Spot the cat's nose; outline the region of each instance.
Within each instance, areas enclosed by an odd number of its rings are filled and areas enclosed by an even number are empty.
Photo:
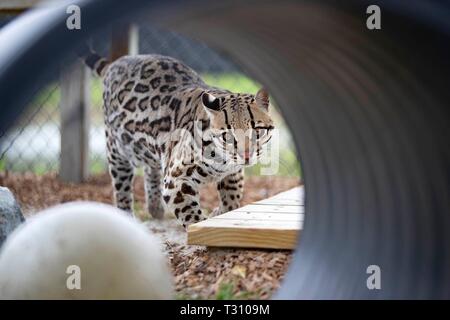
[[[246,151],[245,150],[241,156],[245,163],[246,164],[248,164],[250,160],[251,156],[251,152],[247,150]]]

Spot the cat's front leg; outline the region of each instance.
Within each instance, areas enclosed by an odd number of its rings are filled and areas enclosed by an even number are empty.
[[[198,188],[198,184],[190,180],[186,179],[175,178],[171,176],[165,178],[163,193],[163,200],[169,212],[173,212],[182,225],[186,228],[189,225],[206,219],[207,218],[200,206],[200,202]]]
[[[157,219],[163,218],[164,214],[164,207],[162,203],[162,197],[161,193],[162,189],[162,182],[160,170],[159,168],[151,168],[147,166],[144,170],[144,183],[146,198],[146,203],[149,214],[153,217]]]
[[[218,192],[219,194],[220,204],[218,208],[214,209],[210,216],[211,217],[216,216],[229,211],[236,209],[240,207],[240,201],[242,200],[243,194],[244,177],[242,171],[229,175],[222,179],[217,185]]]

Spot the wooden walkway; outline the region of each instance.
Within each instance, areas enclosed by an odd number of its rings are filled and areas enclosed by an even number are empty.
[[[298,187],[293,189],[280,193],[270,198],[259,201],[226,213],[189,226],[188,229],[188,244],[221,247],[235,247],[258,248],[283,249],[295,249],[297,238],[303,224],[304,210],[304,187]]]

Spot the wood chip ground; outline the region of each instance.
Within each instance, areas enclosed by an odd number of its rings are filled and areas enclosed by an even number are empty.
[[[186,234],[171,215],[162,221],[151,220],[144,211],[144,191],[142,177],[137,177],[135,182],[136,198],[135,208],[138,213],[138,217],[148,226],[149,230],[157,235],[160,239],[174,275],[177,298],[211,299],[220,298],[255,298],[268,299],[279,286],[291,259],[292,252],[281,250],[261,250],[217,249],[186,245]],[[29,173],[21,174],[2,172],[0,176],[0,185],[8,187],[15,195],[23,209],[25,216],[33,215],[39,210],[57,204],[77,200],[97,201],[110,204],[112,200],[112,192],[109,176],[105,174],[91,177],[86,183],[78,184],[69,184],[60,182],[55,174],[47,174],[39,176]],[[261,200],[299,185],[299,180],[295,178],[279,177],[247,177],[244,196],[242,205]],[[217,206],[217,195],[212,184],[201,190],[201,199],[203,206],[210,210]]]

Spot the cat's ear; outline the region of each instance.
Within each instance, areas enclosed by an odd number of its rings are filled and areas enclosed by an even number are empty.
[[[269,96],[268,91],[264,88],[262,88],[256,93],[255,98],[256,102],[258,106],[262,108],[266,111],[268,111],[269,105]]]
[[[205,91],[202,95],[202,103],[205,108],[209,111],[219,111],[220,109],[220,99],[206,92]]]

